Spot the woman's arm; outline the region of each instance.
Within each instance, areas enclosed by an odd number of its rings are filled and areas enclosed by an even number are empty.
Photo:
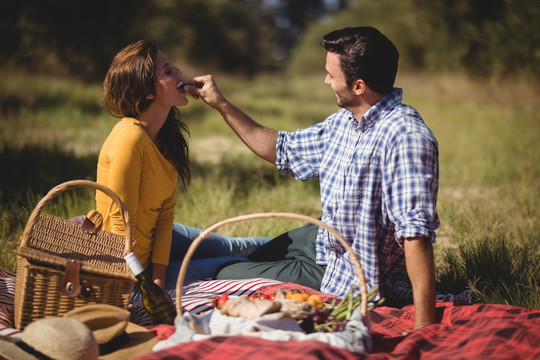
[[[162,287],[165,285],[167,269],[170,257],[172,237],[172,230],[174,218],[174,211],[176,203],[176,188],[163,203],[159,211],[159,213],[154,230],[154,240],[152,252],[153,276],[153,281]]]
[[[107,154],[109,161],[109,167],[107,177],[107,186],[118,195],[126,207],[130,216],[132,230],[136,228],[137,211],[139,200],[139,188],[142,169],[142,158],[137,145],[137,132],[123,131],[117,133],[111,138],[107,140],[108,145]],[[124,223],[121,215],[119,209],[115,209],[111,214],[111,231],[116,234],[124,235]]]

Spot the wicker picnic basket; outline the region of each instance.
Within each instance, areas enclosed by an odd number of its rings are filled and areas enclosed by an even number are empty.
[[[280,218],[287,218],[309,222],[324,228],[334,235],[345,249],[349,252],[351,262],[355,267],[356,272],[358,276],[359,282],[356,287],[360,288],[361,301],[360,306],[360,310],[364,321],[367,321],[367,299],[368,295],[365,276],[357,257],[354,253],[349,245],[336,230],[317,219],[312,217],[293,213],[284,213],[271,212],[267,213],[258,213],[239,216],[227,219],[217,223],[209,227],[200,234],[191,244],[184,258],[177,281],[176,292],[176,307],[178,316],[182,317],[182,308],[181,301],[183,284],[189,263],[195,251],[201,242],[213,232],[222,226],[228,224],[255,219]]]
[[[95,182],[83,180],[75,180],[63,183],[51,189],[47,195],[41,199],[31,214],[25,229],[20,239],[17,254],[17,269],[14,319],[16,328],[22,329],[32,321],[49,316],[59,316],[75,308],[89,304],[108,304],[127,309],[136,280],[123,259],[132,249],[133,245],[128,213],[120,198],[110,189]],[[67,190],[78,187],[88,187],[102,191],[110,197],[119,208],[123,218],[125,229],[125,237],[102,231],[97,228],[88,227],[87,217],[84,225],[44,213],[43,208],[55,197]]]

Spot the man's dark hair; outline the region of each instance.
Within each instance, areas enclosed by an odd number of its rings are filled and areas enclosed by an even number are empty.
[[[374,91],[381,94],[387,94],[392,91],[397,72],[399,53],[395,46],[389,39],[376,29],[372,27],[355,27],[332,31],[325,35],[321,44],[327,51],[341,55],[341,67],[346,77],[347,86],[351,86],[355,80],[361,79]]]

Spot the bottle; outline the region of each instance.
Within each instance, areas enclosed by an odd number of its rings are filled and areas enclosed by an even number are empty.
[[[143,304],[151,319],[154,324],[162,324],[173,325],[176,317],[176,308],[173,302],[169,296],[159,285],[155,284],[145,271],[134,253],[132,252],[125,256],[125,259],[129,267],[136,277],[138,285],[141,291]]]

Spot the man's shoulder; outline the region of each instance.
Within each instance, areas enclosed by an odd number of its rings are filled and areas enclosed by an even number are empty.
[[[389,144],[395,144],[402,141],[410,141],[404,139],[422,139],[422,141],[428,141],[436,145],[437,141],[433,133],[425,123],[419,113],[411,106],[404,104],[399,104],[385,114],[375,126],[374,130],[384,143]]]
[[[407,104],[399,103],[387,112],[382,120],[382,124],[390,129],[394,129],[398,132],[422,131],[429,130],[422,117],[418,111],[413,107]]]

